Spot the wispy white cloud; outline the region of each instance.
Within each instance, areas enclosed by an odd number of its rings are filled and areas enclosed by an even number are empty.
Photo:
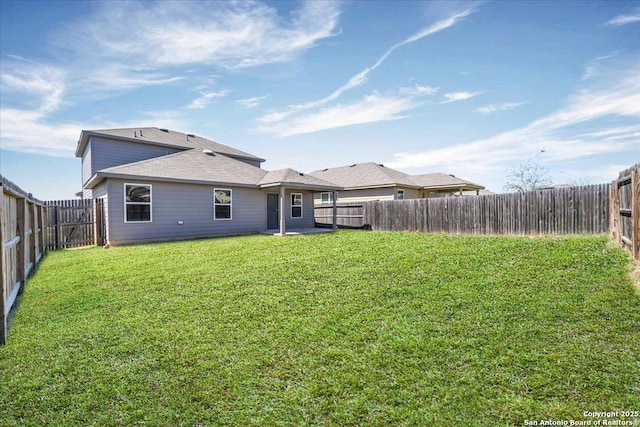
[[[506,102],[508,103],[494,104],[490,104],[476,108],[476,112],[483,114],[490,114],[497,111],[510,110],[522,105],[526,104],[526,102]]]
[[[111,2],[102,6],[93,18],[72,24],[78,35],[76,43],[70,48],[89,57],[114,58],[129,64],[145,64],[159,67],[189,64],[209,64],[226,69],[255,67],[260,65],[291,60],[298,53],[314,46],[320,40],[335,36],[342,3],[334,1],[305,1],[287,17],[280,16],[275,8],[262,2],[249,0],[240,2],[215,2],[193,1],[165,2]]]
[[[382,95],[374,93],[355,102],[347,104],[341,104],[323,109],[318,112],[299,116],[282,123],[278,123],[264,126],[258,129],[259,131],[285,137],[300,134],[304,134],[353,125],[383,121],[396,120],[405,117],[401,114],[422,105],[415,98],[395,95]]]
[[[124,91],[141,87],[164,85],[182,80],[182,76],[169,76],[163,72],[149,70],[147,67],[130,67],[115,63],[110,63],[96,68],[89,73],[86,73],[76,81],[77,90],[84,93],[91,92],[108,92],[113,93],[119,91]]]
[[[532,122],[526,126],[501,133],[491,137],[463,144],[421,152],[405,152],[395,154],[390,166],[400,168],[436,167],[441,168],[487,170],[527,159],[544,149],[546,160],[554,162],[568,161],[587,157],[636,149],[640,149],[640,124],[631,124],[603,126],[594,131],[577,133],[573,131],[575,126],[589,124],[593,127],[598,127],[599,120],[608,117],[616,117],[636,120],[640,119],[640,61],[636,61],[632,66],[626,69],[608,73],[607,81],[598,85],[585,88],[568,99],[566,107],[547,116]]]
[[[623,15],[619,15],[604,23],[604,25],[615,26],[620,26],[627,25],[633,23],[640,22],[640,8],[636,8],[631,14]]]
[[[249,108],[254,108],[260,105],[262,101],[268,97],[268,95],[248,98],[236,100],[235,102],[240,105],[246,108],[251,109]]]
[[[58,67],[46,66],[36,63],[19,61],[18,63],[13,62],[5,66],[6,71],[0,75],[0,82],[4,94],[15,92],[32,97],[33,103],[32,108],[36,111],[46,112],[56,110],[61,104],[66,87],[66,77],[64,71]]]
[[[446,101],[443,101],[443,103],[447,103],[465,100],[475,97],[483,93],[481,92],[472,92],[458,91],[456,92],[452,92],[444,94]]]
[[[399,93],[405,95],[425,96],[429,96],[437,94],[440,88],[436,88],[429,86],[425,86],[417,84],[412,87],[402,87],[399,89]]]
[[[201,96],[193,100],[186,108],[189,109],[202,109],[209,105],[213,99],[227,96],[231,91],[224,89],[216,92],[201,92]]]
[[[344,84],[327,96],[321,99],[291,106],[286,110],[266,114],[257,120],[263,123],[273,123],[284,119],[294,114],[307,110],[323,106],[330,102],[335,100],[351,89],[364,84],[368,81],[368,77],[370,73],[382,65],[395,50],[403,46],[417,41],[453,26],[469,15],[475,12],[475,7],[471,7],[462,11],[454,13],[445,19],[436,22],[423,28],[406,39],[392,46],[372,65],[364,69],[353,76]]]

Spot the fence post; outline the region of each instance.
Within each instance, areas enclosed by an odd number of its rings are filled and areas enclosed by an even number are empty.
[[[17,233],[19,237],[19,240],[17,244],[17,279],[20,285],[18,293],[19,295],[23,293],[26,276],[26,254],[25,247],[28,243],[26,237],[26,198],[19,198],[16,200],[17,210],[16,217],[17,229]]]
[[[34,202],[29,202],[28,205],[29,212],[30,222],[29,226],[31,230],[31,233],[29,237],[29,245],[30,249],[29,254],[29,263],[31,266],[31,271],[34,271],[37,261],[37,255],[36,251],[37,245],[36,246],[37,236],[37,227],[36,206]]]
[[[58,205],[54,205],[54,219],[55,225],[54,223],[55,237],[55,245],[54,249],[56,250],[60,249],[60,227],[61,229],[60,222],[60,209]]]
[[[0,346],[5,345],[7,338],[7,316],[6,303],[7,285],[5,276],[7,275],[5,248],[6,235],[5,237],[4,204],[4,188],[2,182],[0,182],[0,289],[1,293],[0,298]]]
[[[617,180],[615,180],[611,183],[610,190],[610,205],[609,220],[610,238],[619,246],[621,245],[620,234],[618,229],[620,212],[619,211],[620,207],[620,203],[619,190]]]
[[[631,206],[632,210],[632,241],[633,245],[632,250],[633,256],[635,260],[640,260],[640,164],[637,164],[631,173],[632,179],[631,183],[632,195],[632,202]]]

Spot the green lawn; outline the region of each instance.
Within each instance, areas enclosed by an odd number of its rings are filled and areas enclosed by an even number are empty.
[[[640,296],[631,284],[628,256],[601,237],[545,238],[509,238],[342,231],[332,234],[289,237],[255,236],[49,253],[26,289],[6,347],[0,349],[0,425],[64,426],[201,425],[319,425],[326,426],[368,425],[523,426],[525,420],[585,419],[583,411],[640,411]]]

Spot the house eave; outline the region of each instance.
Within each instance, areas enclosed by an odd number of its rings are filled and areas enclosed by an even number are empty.
[[[105,179],[111,178],[113,179],[134,180],[141,181],[164,182],[170,183],[193,184],[200,185],[237,187],[248,188],[259,188],[259,185],[253,184],[232,182],[201,180],[191,180],[175,178],[149,176],[130,174],[120,174],[104,172],[98,172],[86,183],[85,188],[91,189],[93,188]]]
[[[375,189],[386,188],[399,188],[422,189],[422,187],[414,185],[407,184],[407,185],[399,183],[390,183],[392,184],[369,185],[364,186],[344,187],[343,189],[344,191],[357,190]]]
[[[344,187],[333,186],[329,186],[309,184],[288,182],[274,182],[260,185],[260,188],[265,189],[283,187],[290,189],[297,189],[315,191],[319,192],[326,191],[342,191]]]

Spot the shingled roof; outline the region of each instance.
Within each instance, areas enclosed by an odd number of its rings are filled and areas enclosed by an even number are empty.
[[[175,182],[181,182],[224,185],[245,186],[254,187],[266,175],[267,171],[221,154],[208,154],[199,149],[194,149],[173,154],[113,167],[103,169],[97,172],[87,184],[87,188],[92,188],[105,178],[140,179]]]
[[[312,175],[323,180],[333,183],[342,187],[346,190],[350,190],[362,188],[383,187],[392,187],[397,186],[418,188],[420,186],[415,183],[409,175],[394,169],[384,167],[384,165],[371,162],[320,170],[309,173]]]
[[[93,188],[106,178],[135,179],[170,182],[179,182],[212,185],[221,185],[262,188],[281,185],[291,188],[297,188],[315,190],[339,190],[343,188],[311,176],[302,174],[292,169],[286,169],[270,172],[235,159],[226,155],[200,149],[193,149],[173,154],[118,166],[103,169],[97,172],[87,184],[87,188]]]
[[[308,174],[304,174],[289,168],[285,169],[269,172],[261,179],[260,184],[261,188],[284,185],[291,187],[297,186],[299,188],[328,190],[342,190],[342,187],[336,185]]]
[[[480,190],[485,188],[485,187],[460,178],[454,177],[456,176],[442,173],[430,173],[428,174],[415,175],[411,177],[417,184],[425,188],[431,188],[435,189],[442,188],[453,188],[467,190]]]
[[[103,130],[82,130],[75,154],[78,157],[82,157],[90,136],[104,137],[108,138],[153,145],[159,145],[188,150],[196,148],[206,149],[232,157],[262,162],[266,160],[261,158],[234,148],[224,145],[193,134],[187,134],[167,129],[152,127],[147,127],[141,128],[136,128],[109,129]]]

